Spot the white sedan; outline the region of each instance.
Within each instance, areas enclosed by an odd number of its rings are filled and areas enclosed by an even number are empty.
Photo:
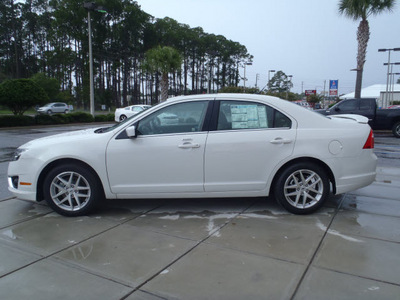
[[[75,216],[89,213],[103,198],[113,199],[237,197],[266,197],[272,194],[283,207],[294,214],[305,214],[313,212],[322,206],[331,193],[338,194],[348,192],[368,185],[375,180],[377,159],[373,152],[374,137],[366,117],[355,115],[324,116],[284,100],[269,96],[236,94],[216,94],[212,95],[197,95],[173,98],[112,127],[85,130],[57,135],[32,141],[18,148],[8,170],[9,189],[17,198],[38,201],[45,200],[53,209],[62,215]],[[174,121],[165,122],[167,117]]]
[[[115,121],[117,122],[121,122],[128,118],[141,112],[151,107],[150,105],[133,105],[122,108],[117,108],[115,112]]]

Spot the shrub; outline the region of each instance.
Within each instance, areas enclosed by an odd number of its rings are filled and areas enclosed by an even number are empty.
[[[8,80],[0,84],[0,104],[8,107],[12,111],[14,115],[22,115],[26,110],[35,105],[41,105],[47,103],[49,99],[47,95],[43,89],[37,85],[31,80],[27,79],[16,79],[12,80]]]
[[[70,113],[69,116],[72,123],[87,123],[94,122],[94,119],[92,115],[88,113],[80,112],[73,112],[75,113]]]
[[[95,118],[90,114],[82,112],[76,112],[68,114],[41,115],[37,115],[33,117],[29,116],[13,115],[4,115],[0,116],[0,127],[16,127],[21,126],[44,125],[68,124],[71,123],[81,123],[104,122],[110,122],[114,121],[114,114],[100,115],[95,116]]]
[[[114,114],[108,114],[106,115],[96,115],[95,118],[95,122],[107,122],[114,121]]]
[[[28,116],[23,116],[19,115],[15,116],[7,115],[3,115],[5,116],[0,116],[0,127],[9,127],[26,126],[30,126],[35,125],[35,118]]]
[[[57,124],[56,119],[54,119],[54,117],[50,115],[36,115],[35,118],[35,123],[38,125],[50,125]]]

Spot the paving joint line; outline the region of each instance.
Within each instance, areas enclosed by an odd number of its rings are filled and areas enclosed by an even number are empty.
[[[134,217],[119,223],[93,235],[82,240],[77,243],[63,248],[48,255],[44,255],[40,258],[30,263],[18,268],[11,271],[0,276],[0,279],[30,266],[37,263],[52,257],[60,253],[61,252],[69,249],[98,236],[104,233],[114,229],[130,221],[140,217],[143,215],[148,213],[162,206],[163,205],[158,205],[160,206],[155,207],[144,212]],[[132,286],[128,286],[125,284],[111,279],[92,272],[89,270],[78,266],[70,262],[69,265],[74,268],[96,276],[105,279],[124,285],[128,287],[133,288]],[[66,262],[56,257],[53,258],[61,262]],[[31,253],[31,251],[24,250],[19,247],[15,247],[25,251]],[[32,253],[35,254],[40,256],[40,254]],[[46,214],[53,213],[50,212]],[[19,223],[23,223],[23,221]],[[45,215],[45,214],[40,217]],[[27,221],[29,220],[24,220]],[[9,245],[12,246],[14,245]]]
[[[123,300],[130,296],[134,293],[139,290],[145,285],[158,276],[163,271],[167,269],[180,260],[184,257],[186,256],[207,240],[214,235],[214,233],[220,230],[229,224],[229,223],[240,215],[252,206],[258,201],[256,199],[255,201],[251,203],[248,207],[244,208],[241,212],[236,213],[235,217],[230,218],[223,224],[209,233],[209,235],[204,238],[200,240],[192,247],[175,259],[160,270],[158,271],[141,284],[137,286],[134,290],[123,297],[119,300]],[[156,295],[157,297],[161,297],[162,298],[161,296]]]
[[[317,254],[321,247],[323,242],[328,234],[331,226],[338,213],[340,210],[345,198],[346,198],[347,194],[346,195],[346,196],[342,198],[338,206],[335,210],[335,212],[326,229],[311,258],[306,266],[306,267],[296,286],[296,287],[292,295],[289,299],[293,300],[299,289],[305,278],[305,277],[309,270]]]

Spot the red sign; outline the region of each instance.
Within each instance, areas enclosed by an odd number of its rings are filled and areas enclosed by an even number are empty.
[[[337,96],[338,94],[338,90],[337,89],[335,90],[330,90],[329,93],[330,96]]]
[[[305,90],[305,95],[307,96],[312,95],[316,95],[316,90]]]

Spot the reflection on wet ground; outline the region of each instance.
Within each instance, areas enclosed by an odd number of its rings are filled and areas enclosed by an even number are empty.
[[[11,161],[13,154],[16,149],[16,147],[2,147],[4,148],[0,148],[0,163]]]

